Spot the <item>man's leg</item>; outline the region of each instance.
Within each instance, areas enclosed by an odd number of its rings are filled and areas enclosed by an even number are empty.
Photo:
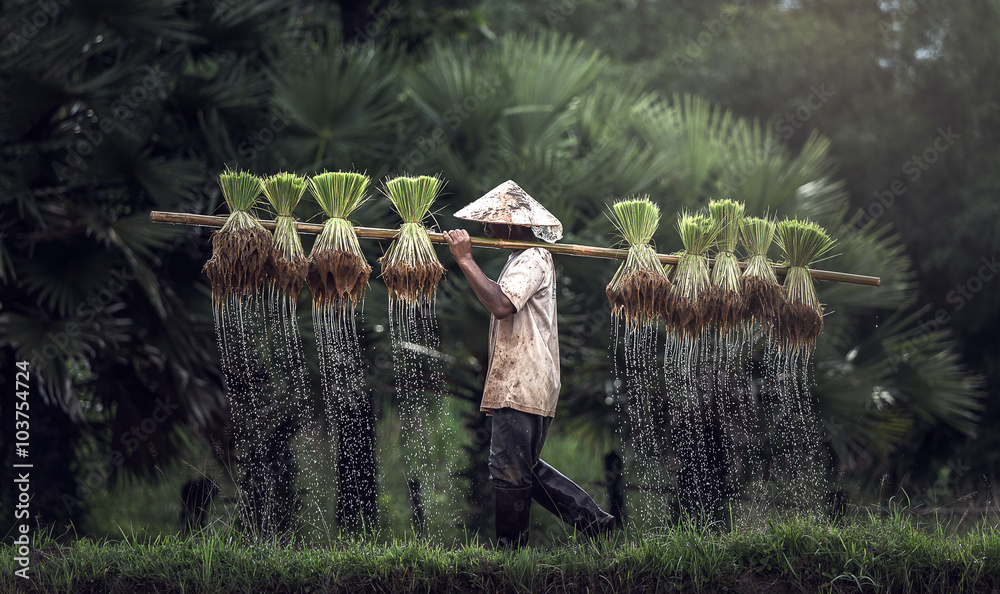
[[[496,511],[495,516],[498,545],[502,547],[524,547],[528,542],[532,493],[532,469],[538,461],[551,419],[507,408],[495,410],[493,416],[489,463],[490,477],[496,488]]]
[[[589,535],[594,536],[610,532],[615,526],[616,518],[602,510],[588,493],[553,467],[539,459],[533,468],[532,495],[535,501],[565,522],[574,526],[577,530]]]

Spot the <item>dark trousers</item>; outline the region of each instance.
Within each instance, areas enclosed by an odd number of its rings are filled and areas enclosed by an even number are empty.
[[[552,418],[519,411],[509,408],[494,410],[489,462],[490,477],[498,492],[498,518],[502,519],[500,494],[504,494],[504,500],[512,497],[523,506],[525,496],[528,503],[533,499],[565,522],[589,533],[599,533],[613,528],[615,519],[601,509],[585,490],[539,458]],[[527,515],[520,519],[525,523],[510,533],[527,530]]]
[[[495,409],[492,419],[492,430],[489,460],[490,477],[496,487],[508,489],[528,487],[533,484],[532,471],[540,460],[540,453],[544,444],[552,418],[524,412],[509,408]]]

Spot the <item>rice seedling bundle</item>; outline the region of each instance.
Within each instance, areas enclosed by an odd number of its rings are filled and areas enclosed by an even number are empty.
[[[741,281],[746,317],[760,323],[762,330],[770,334],[778,327],[779,317],[784,300],[782,290],[767,254],[774,239],[776,228],[775,222],[769,218],[749,217],[744,219],[740,229],[741,241],[747,254],[747,265],[741,277]]]
[[[389,291],[390,299],[400,300],[408,304],[422,304],[431,302],[435,298],[437,287],[444,273],[444,268],[438,259],[422,221],[444,186],[444,182],[436,176],[401,177],[385,182],[383,191],[403,221],[398,234],[380,261],[383,278]]]
[[[835,241],[818,225],[809,221],[785,220],[777,224],[776,231],[776,239],[784,254],[789,268],[783,285],[785,302],[782,309],[780,328],[787,345],[791,347],[812,347],[823,328],[823,309],[818,299],[815,285],[809,272],[808,266],[833,248]]]
[[[252,212],[263,189],[261,180],[248,172],[236,172],[228,170],[219,176],[220,186],[230,213],[223,227],[212,235],[213,255],[202,268],[210,280],[214,300],[218,302],[233,296],[242,296],[263,285],[272,255],[271,246],[271,236]]]
[[[618,201],[611,208],[615,216],[612,221],[629,245],[627,257],[605,289],[611,305],[614,318],[624,317],[627,323],[638,326],[652,323],[662,315],[671,288],[671,284],[663,267],[649,242],[656,230],[660,216],[659,208],[646,195],[641,198]]]
[[[306,279],[308,271],[308,265],[292,214],[306,188],[305,177],[287,173],[279,173],[264,178],[263,187],[264,194],[276,214],[273,247],[273,258],[269,273],[269,279],[277,291],[294,300],[298,295]]]
[[[363,174],[343,172],[325,172],[311,178],[308,185],[310,192],[328,218],[310,253],[307,280],[316,305],[337,304],[354,306],[359,298],[363,296],[372,269],[363,256],[354,227],[347,218],[359,206],[365,201],[365,193],[371,180]]]
[[[678,219],[677,227],[684,247],[674,271],[673,286],[665,316],[668,326],[679,332],[696,337],[705,323],[705,297],[711,286],[711,282],[706,252],[715,241],[718,234],[718,226],[710,217],[698,214],[682,213]]]
[[[741,290],[739,261],[735,254],[739,239],[740,226],[745,215],[745,208],[742,203],[732,200],[720,200],[709,203],[710,216],[718,230],[716,257],[711,272],[711,287],[705,298],[705,310],[706,320],[722,333],[729,331],[743,321],[745,310]]]

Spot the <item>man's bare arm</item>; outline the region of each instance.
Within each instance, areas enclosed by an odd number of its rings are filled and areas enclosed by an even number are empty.
[[[465,230],[445,231],[444,237],[456,261],[469,281],[472,288],[476,295],[486,308],[498,319],[502,319],[514,314],[516,310],[512,302],[502,291],[499,285],[487,277],[475,261],[471,252],[471,242],[468,234]]]

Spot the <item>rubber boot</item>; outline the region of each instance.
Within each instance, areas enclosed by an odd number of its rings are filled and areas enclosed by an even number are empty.
[[[616,518],[600,509],[588,493],[563,474],[540,459],[533,469],[532,497],[547,510],[579,531],[590,536],[598,536],[610,533],[616,525]]]
[[[530,514],[532,495],[532,486],[508,489],[497,487],[495,497],[495,523],[498,548],[521,548],[527,546],[529,536]]]

